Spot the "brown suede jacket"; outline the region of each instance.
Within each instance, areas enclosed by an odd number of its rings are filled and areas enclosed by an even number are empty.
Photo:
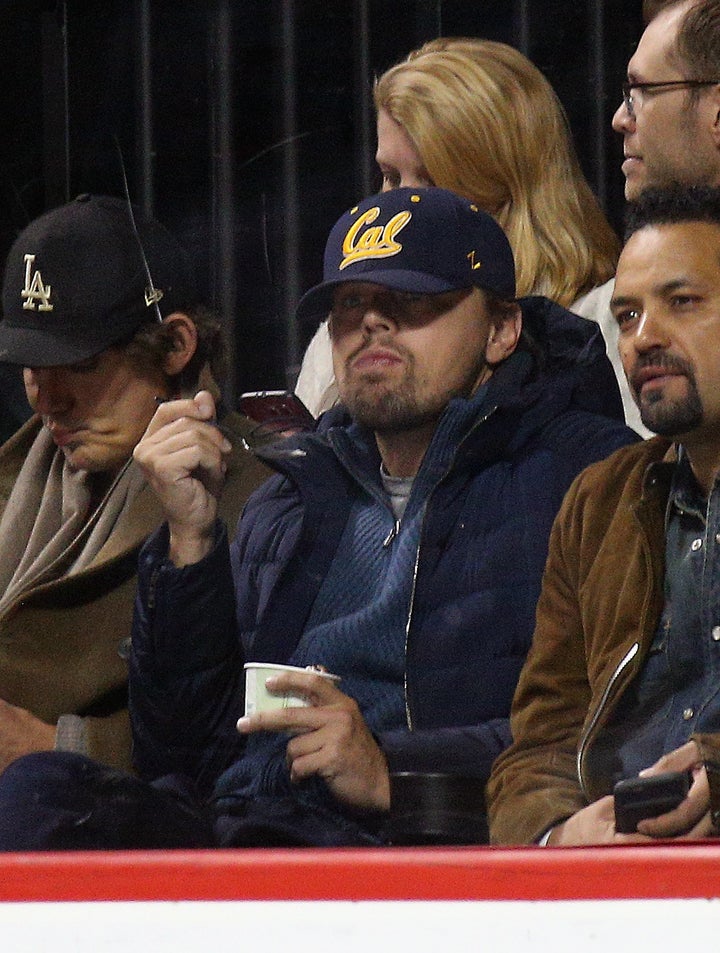
[[[24,592],[0,617],[0,699],[26,709],[50,724],[56,724],[60,715],[82,715],[89,756],[115,766],[130,768],[130,732],[127,708],[128,652],[137,575],[137,558],[141,545],[164,519],[158,502],[150,487],[145,484],[92,563],[75,575],[61,577]],[[233,529],[246,499],[270,472],[242,447],[242,436],[250,429],[247,421],[238,415],[229,415],[222,423],[235,437],[220,512]],[[25,457],[42,424],[35,416],[0,448],[0,508],[5,504]]]
[[[663,606],[664,557],[664,520],[675,455],[672,444],[658,437],[622,449],[582,473],[571,486],[553,527],[541,595],[538,603],[534,640],[514,698],[510,725],[514,742],[497,760],[487,789],[491,840],[497,844],[534,843],[549,829],[603,795],[612,793],[611,782],[594,756],[593,743],[626,688],[641,669],[654,636]],[[694,735],[705,761],[720,763],[720,733]],[[720,792],[714,790],[718,777],[711,776],[711,800],[714,808]]]

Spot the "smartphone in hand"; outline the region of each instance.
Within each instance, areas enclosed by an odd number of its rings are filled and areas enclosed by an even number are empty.
[[[259,391],[242,393],[238,403],[238,409],[257,425],[261,436],[271,436],[284,437],[302,431],[309,431],[315,429],[315,419],[297,395],[289,391],[278,390],[276,391]]]
[[[614,787],[615,811],[615,827],[617,833],[635,833],[640,820],[655,817],[668,812],[678,806],[688,794],[693,779],[692,770],[667,772],[652,776],[627,778],[617,782]]]

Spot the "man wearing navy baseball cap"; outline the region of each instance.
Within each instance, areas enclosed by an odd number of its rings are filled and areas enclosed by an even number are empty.
[[[202,370],[212,373],[220,356],[219,318],[201,306],[184,253],[175,238],[157,222],[131,217],[127,202],[113,197],[84,195],[31,221],[16,239],[5,262],[0,329],[0,360],[21,366],[33,418],[0,448],[0,768],[29,751],[57,748],[84,752],[113,765],[130,765],[130,734],[127,713],[127,662],[138,549],[161,520],[161,509],[131,455],[161,399],[195,393]],[[230,488],[237,507],[241,496]]]
[[[587,465],[637,437],[623,425],[619,393],[598,327],[541,298],[516,303],[512,252],[499,225],[471,203],[442,189],[399,189],[364,200],[341,217],[327,241],[323,282],[305,295],[297,309],[300,320],[329,318],[340,404],[321,417],[315,432],[296,434],[260,452],[277,473],[249,499],[231,544],[217,511],[227,444],[211,423],[215,409],[208,394],[161,405],[134,455],[160,498],[168,522],[141,553],[138,603],[131,656],[131,696],[136,778],[115,775],[74,755],[17,761],[0,780],[0,847],[112,847],[289,844],[340,845],[384,843],[400,830],[388,823],[393,773],[461,774],[482,791],[493,761],[509,742],[508,719],[512,695],[530,640],[551,523],[570,481]],[[281,663],[281,672],[266,682],[270,693],[308,702],[244,714],[244,662]],[[462,815],[444,829],[449,840],[482,839],[482,817]]]

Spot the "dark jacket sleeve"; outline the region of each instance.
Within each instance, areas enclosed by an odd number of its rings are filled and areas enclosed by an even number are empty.
[[[167,526],[155,532],[141,552],[130,664],[130,708],[134,742],[134,764],[140,776],[149,779],[178,772],[193,779],[202,790],[208,790],[217,776],[242,752],[242,740],[233,727],[244,711],[243,659],[236,633],[234,595],[226,530],[218,521],[215,547],[202,562],[179,569],[167,560]]]
[[[488,789],[492,841],[499,844],[533,843],[548,829],[573,814],[587,803],[580,786],[576,762],[579,740],[591,697],[587,673],[581,611],[577,597],[578,548],[568,545],[570,518],[575,498],[571,493],[553,528],[549,557],[537,613],[537,623],[532,650],[522,674],[513,704],[512,730],[515,743],[497,760]]]

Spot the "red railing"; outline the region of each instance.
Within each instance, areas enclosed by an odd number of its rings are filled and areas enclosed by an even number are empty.
[[[0,856],[0,901],[209,900],[521,900],[657,898],[686,899],[720,897],[720,842],[642,846],[563,849],[433,848],[239,850],[150,852],[107,852],[8,854]]]

